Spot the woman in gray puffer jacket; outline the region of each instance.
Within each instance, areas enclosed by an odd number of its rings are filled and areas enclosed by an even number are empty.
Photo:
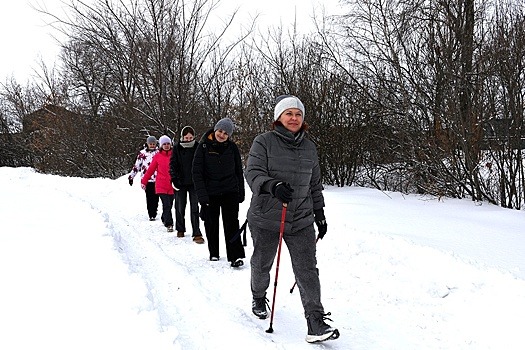
[[[270,283],[270,271],[278,249],[280,225],[283,204],[287,202],[287,208],[283,238],[289,250],[293,269],[307,320],[308,332],[306,339],[309,343],[338,338],[339,332],[325,323],[326,315],[320,297],[320,285],[316,261],[316,238],[313,223],[317,224],[320,239],[326,234],[327,228],[323,207],[324,203],[318,158],[316,147],[306,136],[306,126],[304,122],[304,104],[295,96],[286,95],[279,98],[275,107],[273,130],[257,136],[254,140],[249,154],[245,176],[253,194],[248,212],[248,222],[254,245],[251,263],[252,312],[262,320],[268,316],[266,304],[266,291]]]

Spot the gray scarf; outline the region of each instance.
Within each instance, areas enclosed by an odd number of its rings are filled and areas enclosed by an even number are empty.
[[[194,146],[195,142],[195,140],[191,140],[193,141],[182,141],[178,143],[184,148],[190,148]]]

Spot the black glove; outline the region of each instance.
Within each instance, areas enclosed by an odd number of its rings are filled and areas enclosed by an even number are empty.
[[[319,209],[314,211],[314,214],[315,222],[318,228],[318,238],[322,239],[325,235],[327,232],[327,225],[326,220],[323,209]]]
[[[171,181],[173,189],[177,191],[181,189],[181,186],[179,182],[178,184],[178,181],[172,179]]]
[[[201,206],[199,216],[203,222],[206,222],[207,218],[208,220],[209,212],[209,207],[208,203],[202,203]]]
[[[129,185],[132,186],[133,184],[133,179],[132,178],[128,178]]]
[[[294,191],[292,187],[288,183],[284,182],[278,182],[277,184],[273,186],[272,190],[272,194],[283,203],[288,203],[292,201],[292,194]]]

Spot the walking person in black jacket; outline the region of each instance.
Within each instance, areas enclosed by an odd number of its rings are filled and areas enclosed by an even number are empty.
[[[192,235],[194,243],[202,244],[204,241],[200,230],[198,198],[194,186],[192,172],[192,167],[194,155],[197,148],[197,144],[195,140],[195,130],[190,126],[186,126],[182,129],[180,142],[175,145],[170,161],[170,171],[171,181],[175,189],[175,203],[176,221],[175,225],[177,233],[177,237],[181,238],[185,236],[186,229],[185,216],[188,195],[190,202],[190,219],[192,227]]]
[[[281,213],[286,213],[282,238],[288,247],[295,277],[300,293],[308,328],[306,341],[312,343],[339,338],[339,331],[329,325],[325,321],[330,313],[325,313],[321,298],[321,289],[316,258],[316,242],[314,221],[318,229],[318,238],[323,238],[328,231],[323,207],[325,205],[316,145],[306,135],[307,125],[304,121],[305,107],[298,97],[287,95],[278,97],[274,109],[274,118],[273,129],[256,137],[250,149],[246,170],[246,179],[253,193],[248,213],[248,223],[254,245],[251,263],[252,312],[261,319],[268,317],[268,311],[266,307],[266,291],[270,283],[270,271],[278,249],[280,238]],[[283,204],[287,203],[287,211],[283,211]]]
[[[193,165],[193,180],[201,208],[200,217],[204,221],[206,234],[208,241],[209,257],[211,261],[219,261],[219,216],[222,215],[223,227],[226,245],[227,259],[233,267],[239,267],[243,265],[245,254],[240,235],[236,235],[239,229],[239,204],[244,201],[245,194],[242,162],[237,145],[230,139],[234,129],[232,119],[224,118],[217,122],[214,128],[206,132],[202,137],[196,150]]]

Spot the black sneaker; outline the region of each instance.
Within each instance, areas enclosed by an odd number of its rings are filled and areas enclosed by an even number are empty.
[[[244,264],[242,259],[239,258],[237,259],[236,260],[231,262],[231,267],[235,267],[235,268],[243,266]]]
[[[326,316],[330,316],[330,313],[324,314],[320,312],[311,312],[307,317],[308,333],[306,337],[306,341],[310,343],[320,342],[332,339],[337,339],[339,336],[339,331],[325,323],[324,320],[328,320],[333,321]]]
[[[268,316],[268,311],[267,307],[268,299],[267,300],[265,295],[264,297],[258,298],[253,298],[252,303],[252,311],[255,315],[261,319],[266,319]]]

